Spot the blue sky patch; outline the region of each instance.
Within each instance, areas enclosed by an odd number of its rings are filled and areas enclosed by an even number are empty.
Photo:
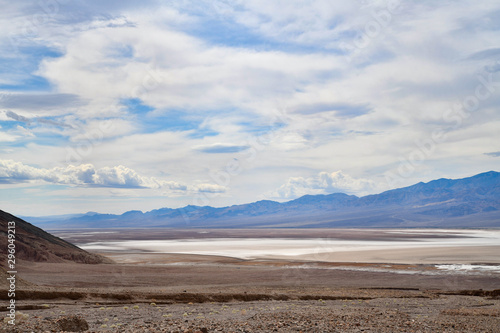
[[[303,54],[318,52],[322,52],[336,54],[342,54],[342,50],[335,48],[325,48],[324,45],[307,45],[284,41],[279,39],[266,37],[259,32],[236,22],[225,17],[210,17],[202,14],[197,16],[200,21],[200,23],[183,30],[191,35],[204,40],[212,44],[221,46],[245,48],[262,51],[278,51]]]
[[[0,67],[0,73],[5,81],[10,81],[13,83],[0,85],[0,89],[15,91],[48,91],[51,87],[50,83],[44,78],[33,74],[38,68],[41,61],[47,58],[54,58],[62,56],[63,54],[55,49],[44,46],[32,46],[30,47],[19,47],[17,55],[10,58],[1,58],[0,63],[3,67]]]
[[[13,120],[11,121],[0,121],[1,130],[4,131],[13,129],[18,128],[16,127],[20,125],[22,126],[26,124],[27,123],[19,120]]]
[[[133,114],[146,114],[151,111],[156,110],[152,107],[144,104],[142,100],[138,98],[132,98],[128,99],[122,99],[121,102],[122,105],[126,106],[128,111]]]
[[[146,128],[148,132],[167,131],[185,131],[196,130],[201,124],[203,120],[199,117],[192,115],[182,111],[176,110],[171,110],[169,111],[155,115],[151,115],[138,116],[138,119],[141,125]]]
[[[250,146],[246,145],[241,145],[221,144],[215,144],[211,145],[204,146],[198,147],[196,147],[195,150],[206,153],[214,154],[218,154],[223,153],[223,154],[230,153],[237,153],[246,150],[250,148]]]
[[[192,139],[202,139],[205,137],[211,137],[219,135],[219,132],[212,130],[208,128],[198,128],[194,130],[189,134],[188,133],[188,137]]]
[[[251,122],[239,122],[238,125],[243,126],[246,133],[250,133],[254,135],[262,135],[278,129],[283,128],[287,125],[287,124],[278,122],[271,125],[264,125]]]
[[[126,106],[128,111],[135,116],[135,118],[144,132],[151,133],[162,131],[190,131],[188,137],[195,139],[199,139],[208,136],[217,136],[219,133],[209,128],[200,128],[201,124],[203,123],[204,117],[196,114],[185,112],[181,110],[172,110],[157,112],[151,112],[156,110],[152,107],[144,104],[143,101],[137,98],[125,99],[121,101],[122,105]]]
[[[0,89],[12,91],[47,91],[51,89],[51,85],[48,80],[42,77],[34,75],[30,75],[23,78],[20,82],[12,84],[0,84]]]
[[[121,45],[112,45],[106,50],[107,52],[107,56],[116,59],[130,59],[134,57],[134,50],[132,46],[123,44]]]

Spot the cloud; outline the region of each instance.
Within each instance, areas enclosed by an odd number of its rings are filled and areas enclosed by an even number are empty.
[[[321,103],[323,104],[318,104],[300,105],[294,108],[293,112],[304,114],[312,114],[324,112],[334,112],[336,116],[344,118],[354,118],[371,112],[374,109],[368,105],[361,104],[361,105],[352,104],[334,103]]]
[[[40,168],[34,167],[10,160],[0,160],[0,179],[5,183],[16,183],[30,181],[43,181],[51,183],[84,186],[111,187],[126,187],[130,188],[151,187],[152,183],[151,180],[140,176],[134,171],[123,166],[107,167],[97,169],[91,164],[84,164],[77,166],[70,165],[64,168],[58,167],[50,169]]]
[[[134,189],[138,187],[181,193],[174,200],[154,202],[163,205],[192,204],[192,193],[226,191],[211,184],[210,170],[223,170],[231,153],[255,157],[231,183],[230,193],[212,200],[210,204],[225,205],[254,200],[261,194],[277,188],[276,198],[337,191],[363,194],[363,187],[341,183],[339,177],[297,176],[308,170],[344,170],[383,183],[384,172],[393,171],[435,131],[445,128],[447,137],[410,177],[404,179],[405,185],[432,178],[463,176],[464,170],[478,172],[497,168],[498,109],[499,101],[499,23],[500,3],[491,0],[477,7],[469,1],[396,1],[399,10],[386,15],[388,1],[275,0],[221,1],[204,0],[162,1],[87,1],[83,2],[49,1],[60,5],[48,16],[37,2],[30,4],[9,3],[0,22],[0,59],[3,71],[0,80],[0,135],[2,158],[25,162],[25,167],[37,165],[50,167],[24,170],[24,181],[66,184],[70,192],[107,192],[106,187],[130,186],[117,191],[148,194]],[[88,151],[72,164],[89,163],[100,168],[49,169],[66,155],[68,147]],[[482,95],[478,107],[454,129],[459,113],[447,113],[456,101],[472,100],[478,90]],[[490,88],[476,90],[480,75],[492,73]],[[276,126],[269,122],[276,110],[286,110],[289,115]],[[97,197],[89,205],[107,206]],[[100,189],[79,191],[92,186]]]
[[[6,116],[11,119],[16,121],[28,123],[28,125],[31,121],[30,119],[16,113],[12,111],[8,110],[9,111],[5,111]]]
[[[333,57],[317,53],[289,53],[276,50],[267,51],[210,44],[187,33],[163,26],[141,11],[126,13],[130,20],[137,21],[137,27],[125,26],[111,29],[104,27],[74,33],[66,43],[65,54],[56,58],[47,58],[41,61],[37,74],[49,80],[61,93],[78,95],[89,104],[76,111],[87,117],[96,113],[95,109],[99,109],[99,116],[114,110],[99,102],[109,103],[120,98],[140,98],[147,106],[167,112],[172,110],[216,114],[229,110],[262,113],[255,105],[259,101],[275,101],[277,96],[285,98],[294,94],[296,90],[327,76],[342,60],[339,56]],[[108,50],[127,49],[127,57],[118,56]]]
[[[500,151],[498,151],[496,152],[485,153],[483,154],[489,156],[494,157],[500,157]]]
[[[484,50],[477,52],[476,52],[467,57],[468,60],[480,60],[487,59],[495,57],[498,57],[500,54],[500,48],[492,48]]]
[[[351,28],[345,25],[345,15],[349,13],[358,13],[362,12],[356,2],[349,2],[316,0],[310,1],[306,4],[302,1],[288,0],[269,1],[253,0],[241,1],[238,5],[214,6],[209,11],[228,20],[233,20],[240,25],[246,27],[256,34],[265,38],[270,41],[278,41],[282,43],[291,43],[300,45],[315,46],[322,49],[331,49],[337,47],[331,42]]]
[[[195,186],[196,191],[202,193],[221,193],[226,192],[227,188],[223,186],[215,184],[201,184]]]
[[[282,199],[294,199],[309,194],[314,195],[321,194],[342,193],[362,195],[373,193],[377,190],[377,185],[372,180],[358,178],[358,179],[352,177],[340,171],[330,173],[326,172],[321,172],[316,176],[307,178],[301,177],[292,177],[288,179],[286,183],[268,195],[270,197]]]
[[[86,187],[135,188],[163,189],[186,192],[188,191],[197,192],[205,192],[220,193],[225,192],[225,188],[221,186],[213,184],[201,184],[189,186],[173,181],[160,180],[153,177],[146,177],[142,176],[135,171],[122,165],[111,167],[96,168],[91,164],[82,164],[77,166],[71,165],[64,167],[57,167],[50,169],[33,167],[11,160],[0,160],[0,183],[8,184],[12,184],[35,181],[43,181],[48,183]]]
[[[6,108],[29,110],[36,111],[36,110],[52,108],[63,108],[80,106],[86,104],[75,94],[32,94],[26,93],[24,94],[13,94],[9,95],[9,98],[4,99],[0,99],[0,106]]]
[[[235,153],[240,152],[246,150],[250,148],[250,146],[246,145],[235,145],[220,143],[213,143],[215,144],[198,146],[193,147],[193,149],[199,151],[199,152],[215,154],[220,153]]]
[[[59,127],[73,128],[72,126],[55,120],[38,117],[30,118],[23,116],[10,110],[6,110],[8,111],[5,111],[6,117],[15,121],[27,123],[25,124],[30,125],[34,122],[38,122],[38,123],[51,125]]]
[[[20,138],[18,136],[9,134],[4,132],[0,132],[0,142],[15,142],[15,141]]]
[[[131,169],[125,167],[121,165],[113,167],[106,167],[99,169],[95,170],[92,177],[89,181],[98,186],[113,187],[129,187],[133,188],[146,187],[154,187],[155,184],[154,179],[142,177],[138,173]]]
[[[47,124],[60,127],[73,128],[73,126],[66,124],[65,123],[49,119],[41,118],[37,118],[35,119],[38,123]]]

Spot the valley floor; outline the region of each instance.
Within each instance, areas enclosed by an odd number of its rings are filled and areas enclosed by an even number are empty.
[[[15,328],[2,321],[0,332],[86,331],[91,332],[350,332],[500,332],[500,273],[485,268],[499,266],[496,261],[465,261],[471,256],[498,259],[496,250],[491,247],[480,247],[473,251],[433,250],[429,253],[414,251],[386,253],[383,257],[393,256],[396,260],[378,261],[310,261],[300,257],[243,259],[227,256],[213,256],[190,254],[131,252],[108,252],[103,254],[113,259],[115,264],[88,265],[69,263],[43,263],[21,262],[17,267],[19,277],[24,281],[16,290],[18,320]],[[483,268],[479,270],[441,269],[430,261],[406,261],[400,256],[427,257],[431,255],[446,257],[450,264],[475,263]],[[370,237],[386,237],[381,234],[372,233]],[[352,237],[353,232],[345,231],[345,237]],[[4,278],[0,288],[7,289]],[[5,289],[0,295],[7,301]]]
[[[191,257],[191,264],[184,255],[181,264],[175,265],[135,264],[109,264],[93,265],[50,263],[24,263],[19,266],[20,277],[31,284],[18,288],[17,295],[18,315],[23,312],[14,328],[4,322],[0,327],[0,332],[36,332],[74,330],[88,328],[88,332],[341,332],[500,332],[500,293],[498,276],[452,274],[440,275],[405,274],[391,272],[296,268],[296,263],[275,262],[262,264],[257,262],[236,262],[231,258],[213,258]],[[414,269],[412,265],[401,265],[398,270]]]

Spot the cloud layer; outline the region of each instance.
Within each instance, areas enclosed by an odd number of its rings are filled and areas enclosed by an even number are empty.
[[[499,168],[500,90],[500,3],[486,0],[479,5],[463,0],[449,2],[409,1],[337,1],[317,0],[235,1],[189,0],[165,2],[151,1],[44,1],[5,4],[0,21],[0,132],[3,191],[8,192],[6,208],[23,209],[18,198],[29,198],[35,214],[62,209],[77,213],[84,204],[91,210],[122,212],[137,198],[135,209],[184,206],[199,201],[192,193],[206,194],[206,204],[221,206],[254,201],[267,194],[283,199],[309,194],[341,191],[359,195],[442,177],[457,178]],[[25,191],[27,185],[54,184],[64,188],[69,205],[57,206],[56,194],[35,195]],[[238,163],[238,170],[224,185],[214,184],[213,175],[225,174],[230,163]],[[101,196],[108,188],[121,195],[104,200]],[[87,199],[78,201],[83,192]]]

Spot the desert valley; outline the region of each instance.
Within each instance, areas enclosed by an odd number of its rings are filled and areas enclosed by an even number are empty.
[[[0,329],[0,333],[86,332],[91,333],[295,333],[500,333],[500,1],[338,0],[119,0],[24,0],[2,2],[0,14]]]
[[[169,227],[129,228],[106,227],[52,229],[51,234],[3,211],[1,216],[2,227],[7,228],[8,221],[16,221],[16,324],[15,329],[4,320],[0,330],[8,332],[80,331],[99,332],[278,332],[499,332],[500,323],[500,230],[490,226],[478,229],[410,228],[286,228],[267,227],[251,228],[173,228]],[[468,197],[477,192],[489,207],[500,204],[485,194],[499,189],[490,179],[487,187],[468,180]],[[447,184],[447,196],[463,184],[461,180]],[[441,200],[437,189],[419,201]],[[3,271],[4,300],[8,290],[8,273]],[[482,218],[489,224],[493,221],[482,213]],[[399,202],[402,211],[409,205]],[[337,207],[331,214],[340,214]],[[5,251],[3,261],[8,261]]]

